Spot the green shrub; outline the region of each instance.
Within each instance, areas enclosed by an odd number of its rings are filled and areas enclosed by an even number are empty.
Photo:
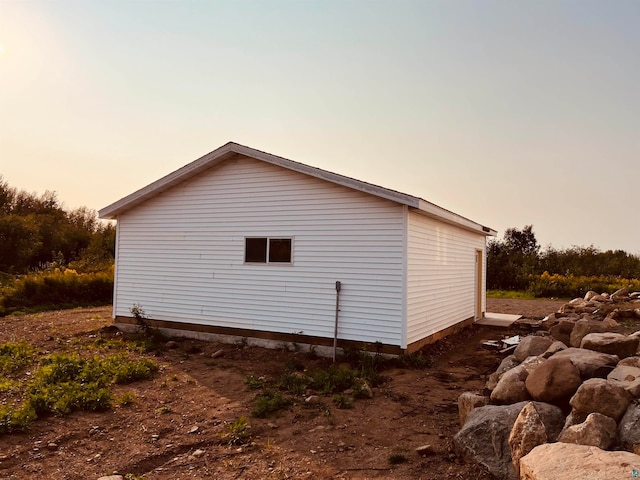
[[[291,399],[283,395],[279,392],[275,390],[267,389],[255,397],[255,407],[251,415],[258,418],[264,418],[274,413],[289,407],[293,403]]]
[[[334,403],[338,409],[349,409],[353,408],[353,399],[350,397],[346,395],[342,394],[337,394],[332,397],[333,404]]]
[[[264,387],[266,384],[266,378],[264,377],[257,377],[253,374],[249,374],[245,379],[245,384],[249,389],[254,390],[260,389]]]
[[[122,406],[126,406],[135,403],[136,399],[137,399],[136,395],[132,392],[124,392],[121,396],[117,398],[117,401],[118,405]]]
[[[293,394],[298,395],[302,394],[313,382],[312,378],[300,372],[288,372],[281,376],[280,384],[284,389]]]
[[[587,291],[593,290],[599,293],[606,292],[611,293],[621,288],[628,288],[632,290],[640,290],[640,279],[628,279],[610,276],[582,276],[551,274],[545,272],[539,275],[529,275],[529,281],[528,292],[535,297],[542,298],[556,297],[559,298],[568,298],[583,297]]]
[[[17,371],[33,361],[36,352],[34,348],[25,341],[23,340],[17,343],[8,342],[4,344],[0,345],[0,373],[7,374]]]
[[[16,408],[14,408],[7,406],[0,406],[0,434],[25,431],[28,427],[30,423],[36,419],[36,414],[35,410],[31,404],[26,402]]]
[[[22,430],[40,414],[64,415],[76,410],[99,411],[109,409],[114,401],[110,386],[114,383],[129,383],[133,381],[149,378],[157,371],[157,366],[147,358],[136,361],[130,360],[123,355],[116,355],[104,358],[99,357],[83,358],[76,354],[57,354],[42,358],[38,369],[25,384],[20,393],[24,401],[18,406],[3,405],[0,409],[0,433],[8,433]],[[2,383],[15,393],[21,385],[19,381],[11,383],[5,379]],[[130,403],[135,397],[131,393],[120,398],[120,404]],[[6,344],[0,348],[6,351],[17,351]],[[29,344],[20,346],[20,351],[29,351]]]
[[[352,388],[357,377],[356,372],[350,369],[333,365],[327,369],[320,369],[312,373],[313,382],[311,387],[326,394],[332,394],[338,392],[342,392],[347,389]]]
[[[71,308],[81,306],[106,305],[112,302],[113,282],[113,267],[108,270],[97,273],[78,274],[76,271],[68,269],[43,272],[24,276],[17,279],[8,287],[3,290],[0,300],[0,313],[6,314],[19,310],[39,310],[59,308]]]
[[[232,422],[226,425],[226,431],[221,436],[228,445],[244,445],[249,441],[251,434],[251,426],[243,415]]]
[[[400,464],[405,463],[409,460],[408,459],[405,454],[396,452],[391,454],[390,454],[388,458],[388,463],[392,465],[396,465]]]

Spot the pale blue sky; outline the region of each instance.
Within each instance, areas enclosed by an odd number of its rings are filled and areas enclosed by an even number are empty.
[[[32,191],[54,190],[69,209],[84,205],[97,210],[230,141],[422,197],[497,230],[533,224],[539,243],[560,248],[581,244],[640,253],[640,165],[640,0],[510,1],[455,0],[437,1],[239,1],[0,1],[0,172],[12,186]]]

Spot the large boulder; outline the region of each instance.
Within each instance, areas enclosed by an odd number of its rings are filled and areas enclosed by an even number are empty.
[[[476,462],[486,467],[492,474],[501,479],[516,479],[512,463],[508,437],[520,412],[529,402],[520,402],[512,405],[489,405],[477,408],[471,411],[464,426],[453,438],[453,446],[456,452],[468,461]],[[564,419],[562,412],[558,407],[539,402],[533,402],[536,409],[545,426],[549,441],[555,441],[562,428]]]
[[[478,394],[473,392],[463,392],[458,399],[459,420],[462,427],[465,423],[468,415],[473,409],[487,405],[489,402],[489,398]]]
[[[553,355],[550,359],[555,358],[561,358],[566,357],[570,359],[578,369],[583,380],[596,377],[601,378],[605,378],[615,367],[619,360],[618,356],[610,355],[585,349],[575,348],[568,348]]]
[[[530,356],[538,356],[547,350],[554,341],[553,337],[546,336],[530,335],[531,336],[522,337],[513,354],[516,360],[522,362]]]
[[[519,477],[519,463],[521,458],[529,453],[536,446],[546,443],[548,439],[546,432],[546,428],[536,409],[534,404],[530,402],[521,410],[515,421],[508,438],[508,443],[510,448],[512,461],[516,477]]]
[[[559,442],[569,443],[594,446],[605,450],[612,446],[616,440],[617,434],[617,426],[616,421],[609,417],[598,413],[592,413],[587,416],[586,420],[582,423],[565,428],[560,435],[558,439]]]
[[[608,380],[622,387],[630,393],[634,398],[640,398],[640,369],[639,367],[627,365],[620,362],[616,367],[607,377]],[[631,358],[639,358],[637,357],[628,357]]]
[[[503,359],[498,367],[495,372],[490,375],[486,384],[486,388],[489,390],[495,389],[500,378],[505,372],[519,365],[521,362],[515,359],[514,355],[509,355]]]
[[[500,378],[496,386],[491,393],[491,402],[497,404],[510,404],[531,399],[525,385],[526,379],[530,372],[546,360],[539,357],[530,357],[517,366],[505,372]]]
[[[567,345],[560,341],[556,340],[544,351],[540,356],[544,358],[548,358],[559,352],[559,351],[567,349]]]
[[[617,303],[622,302],[628,301],[629,300],[629,296],[630,290],[627,288],[621,288],[613,293],[610,297],[612,301]]]
[[[625,448],[636,453],[640,450],[640,403],[634,401],[628,408],[618,425],[618,438],[621,445]]]
[[[585,381],[578,389],[575,394],[570,400],[570,404],[573,409],[572,414],[575,414],[576,418],[585,418],[591,413],[600,413],[609,417],[613,418],[616,422],[621,419],[627,409],[631,399],[630,395],[625,389],[614,383],[604,379],[594,378]]]
[[[640,464],[640,456],[627,452],[608,452],[596,447],[563,443],[548,443],[537,447],[520,460],[520,480],[603,480],[626,479],[631,478],[632,469],[637,469]]]
[[[630,366],[638,368],[640,368],[640,357],[636,356],[632,357],[628,357],[619,361],[618,366]]]
[[[574,394],[582,382],[579,370],[568,357],[553,357],[540,365],[528,375],[525,381],[525,386],[531,397],[536,400],[561,406],[565,406],[568,401]]]
[[[557,323],[549,327],[549,332],[551,336],[560,341],[566,345],[570,345],[570,337],[576,322],[576,320],[571,318],[560,318]]]
[[[635,355],[640,342],[640,338],[627,336],[622,334],[611,332],[603,333],[590,333],[583,337],[579,348],[587,349],[608,354],[616,355],[621,359]]]
[[[570,347],[580,348],[582,340],[586,335],[592,333],[601,333],[610,330],[600,321],[596,320],[580,319],[575,324],[570,336]]]

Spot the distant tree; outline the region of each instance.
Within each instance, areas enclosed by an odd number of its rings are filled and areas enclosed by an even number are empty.
[[[0,215],[0,272],[12,274],[22,272],[29,268],[41,247],[40,234],[38,227],[32,219],[33,218],[7,215]]]
[[[521,230],[510,228],[505,231],[503,240],[493,239],[489,241],[487,251],[487,285],[489,289],[520,290],[526,289],[529,281],[528,276],[536,272],[538,264],[538,254],[540,247],[534,234],[532,225],[527,225]]]
[[[54,191],[47,191],[41,195],[11,188],[7,181],[0,175],[0,272],[11,273],[22,273],[30,269],[36,269],[52,264],[65,265],[72,261],[78,261],[84,254],[95,260],[100,259],[101,265],[113,260],[115,240],[115,229],[111,226],[106,226],[99,222],[96,212],[85,207],[81,207],[69,212],[64,210]]]

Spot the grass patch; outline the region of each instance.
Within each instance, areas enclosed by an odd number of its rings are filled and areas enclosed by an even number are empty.
[[[5,375],[18,371],[33,361],[36,350],[29,344],[23,340],[21,342],[17,343],[8,342],[0,346],[0,374]]]
[[[77,410],[96,411],[111,409],[114,400],[111,388],[112,383],[125,384],[149,378],[157,371],[157,366],[148,359],[132,360],[121,354],[104,357],[83,358],[76,354],[58,354],[46,356],[40,360],[39,365],[27,379],[10,379],[6,377],[7,373],[15,373],[19,368],[36,363],[38,352],[25,342],[18,344],[7,343],[0,346],[0,358],[4,358],[4,368],[0,377],[0,392],[3,402],[0,408],[0,434],[25,430],[38,416],[47,414],[64,415]],[[131,403],[136,397],[132,394],[126,394],[117,401],[121,404]],[[16,358],[18,367],[7,363],[7,359]]]
[[[526,291],[495,290],[487,290],[486,295],[488,298],[509,299],[524,299],[528,300],[537,298],[531,293]]]

